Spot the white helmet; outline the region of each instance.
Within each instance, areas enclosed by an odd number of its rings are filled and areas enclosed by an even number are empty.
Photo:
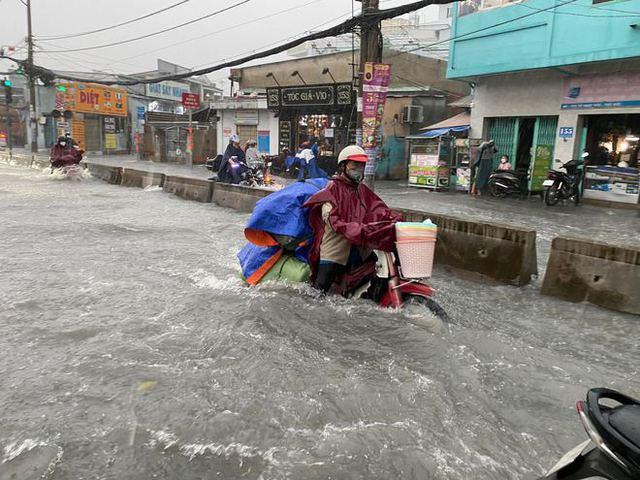
[[[364,163],[368,162],[368,157],[364,149],[359,146],[355,145],[351,145],[344,148],[340,153],[338,157],[338,165],[346,161],[352,161]]]
[[[235,143],[239,143],[240,140],[238,135],[236,134],[232,134],[230,138],[230,141]]]

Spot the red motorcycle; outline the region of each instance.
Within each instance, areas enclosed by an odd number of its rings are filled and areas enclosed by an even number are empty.
[[[350,273],[343,278],[343,289],[339,293],[348,298],[362,298],[374,301],[383,308],[402,308],[406,306],[422,306],[428,308],[431,312],[442,320],[449,321],[448,315],[433,297],[436,291],[422,279],[406,279],[402,275],[397,253],[375,251],[376,262],[367,262]]]

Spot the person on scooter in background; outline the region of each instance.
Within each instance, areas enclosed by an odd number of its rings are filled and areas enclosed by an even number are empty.
[[[257,164],[262,164],[263,162],[259,152],[257,148],[257,142],[254,140],[249,140],[246,145],[245,154],[245,160],[248,165],[253,166]]]
[[[50,149],[50,160],[52,168],[54,169],[77,164],[81,161],[84,151],[73,147],[72,141],[69,137],[61,136],[58,139],[56,144]]]
[[[500,160],[500,165],[499,163],[498,170],[501,171],[510,171],[513,169],[511,163],[510,163],[508,155],[503,155]]]
[[[371,250],[394,251],[396,238],[395,223],[401,220],[400,216],[392,211],[372,190],[362,183],[368,156],[361,147],[353,145],[345,148],[340,153],[338,159],[338,171],[325,188],[311,197],[304,206],[309,208],[309,222],[314,232],[309,258],[312,272],[311,278],[315,288],[327,292],[336,282],[342,291],[349,287],[348,283],[355,283],[375,271],[375,257]]]
[[[240,174],[241,172],[239,168],[231,168],[236,164],[245,164],[245,154],[240,145],[239,135],[233,134],[226,149],[218,171],[218,181],[226,183],[238,184],[240,181]],[[231,159],[236,156],[235,160]]]

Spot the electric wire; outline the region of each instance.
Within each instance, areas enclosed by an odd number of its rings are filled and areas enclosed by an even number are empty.
[[[211,13],[184,23],[163,29],[158,31],[132,38],[106,44],[87,47],[74,48],[62,50],[50,50],[49,53],[67,53],[76,52],[99,49],[125,44],[159,35],[171,31],[193,24],[212,17],[228,11],[248,3],[253,0],[241,0],[241,1],[229,6]]]
[[[34,38],[44,40],[53,40],[73,38],[89,35],[110,30],[137,22],[151,17],[167,11],[189,2],[190,0],[181,0],[181,1],[150,13],[121,23],[89,31],[71,34],[52,36],[43,35],[34,36]]]

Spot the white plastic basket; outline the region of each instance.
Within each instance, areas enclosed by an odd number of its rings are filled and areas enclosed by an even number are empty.
[[[435,246],[436,240],[435,239],[426,239],[423,241],[399,242],[396,243],[401,270],[403,278],[426,278],[431,277],[432,273],[435,253]]]

